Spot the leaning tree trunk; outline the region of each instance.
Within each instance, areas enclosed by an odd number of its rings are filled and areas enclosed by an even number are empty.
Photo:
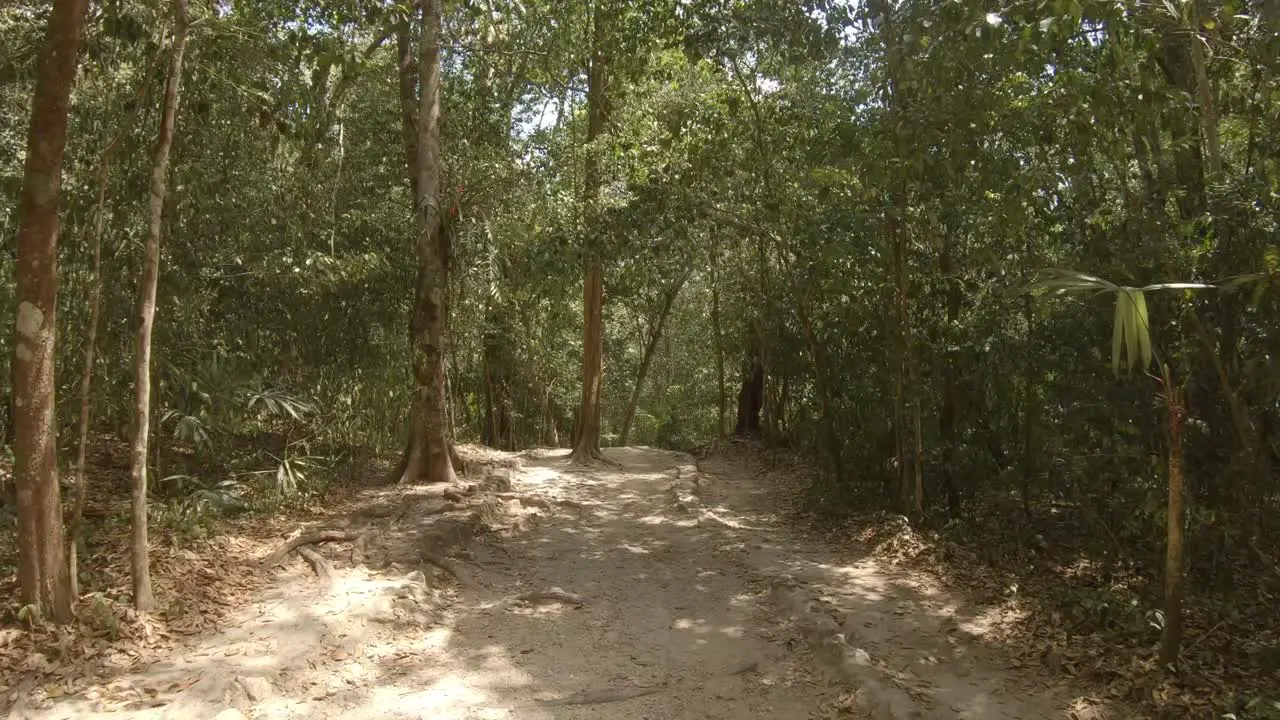
[[[619,440],[620,445],[625,446],[638,404],[640,394],[659,341],[660,341],[665,323],[675,300],[686,282],[690,273],[686,272],[677,281],[664,298],[664,302],[656,319],[656,323],[643,351],[642,359],[633,390],[626,409],[624,420]]]
[[[601,178],[598,152],[593,146],[586,156],[584,171],[584,203],[586,219],[584,301],[583,376],[581,412],[574,433],[574,448],[569,459],[574,463],[588,463],[600,457],[601,397],[603,354],[603,266],[598,206]],[[586,141],[590,146],[604,133],[609,113],[607,90],[607,62],[605,54],[606,27],[600,7],[604,3],[597,3],[594,9],[593,46],[588,76],[588,128]]]
[[[86,0],[54,0],[34,93],[20,204],[16,275],[17,314],[13,344],[13,437],[15,487],[17,492],[19,573],[22,603],[39,616],[61,623],[71,619],[71,598],[65,557],[60,489],[57,473],[55,411],[55,368],[58,214],[69,105],[87,6]]]
[[[151,392],[150,377],[152,334],[159,272],[162,222],[167,189],[168,162],[175,127],[183,62],[188,33],[188,17],[187,0],[175,0],[174,44],[168,78],[165,86],[160,128],[152,166],[150,214],[139,305],[140,318],[135,366],[134,434],[131,458],[132,502],[132,550],[134,605],[140,611],[150,611],[155,605],[150,574],[147,505],[147,467]]]

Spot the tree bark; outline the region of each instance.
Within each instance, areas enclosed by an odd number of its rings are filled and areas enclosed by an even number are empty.
[[[601,397],[603,354],[603,286],[602,229],[599,215],[598,200],[602,182],[598,149],[592,147],[586,157],[584,171],[584,214],[586,219],[584,301],[583,377],[581,411],[574,435],[574,447],[569,460],[577,464],[588,463],[600,457]],[[597,3],[593,9],[593,45],[588,75],[588,128],[586,142],[591,145],[604,134],[608,122],[609,108],[607,88],[606,21],[600,8],[605,3]]]
[[[751,349],[744,365],[741,388],[738,397],[737,420],[735,428],[735,435],[752,438],[760,433],[760,418],[764,402],[764,388],[765,380],[764,367],[757,339],[753,336]]]
[[[1169,382],[1170,376],[1165,372],[1166,384],[1169,437],[1166,563],[1164,583],[1165,618],[1161,636],[1159,660],[1162,665],[1171,665],[1177,661],[1181,647],[1183,624],[1182,611],[1184,564],[1184,528],[1183,463],[1181,445],[1182,425],[1185,413],[1181,390]]]
[[[425,0],[422,4],[422,24],[418,61],[418,92],[416,148],[414,167],[417,228],[418,279],[415,294],[413,329],[415,394],[413,430],[403,481],[434,483],[454,482],[456,477],[450,453],[445,370],[448,273],[448,255],[447,238],[439,205],[440,188],[441,36],[442,10],[440,0]]]
[[[717,281],[713,263],[711,271],[711,279],[712,307],[711,318],[714,336],[713,341],[715,345],[718,395],[717,435],[722,438],[726,436],[727,394],[723,341],[721,327],[719,296]]]
[[[54,0],[35,87],[19,209],[18,249],[15,268],[17,310],[13,348],[13,428],[14,472],[17,497],[19,569],[22,602],[39,616],[60,623],[71,620],[71,599],[68,570],[65,560],[60,487],[57,472],[55,410],[55,347],[56,339],[58,214],[70,100],[87,9],[87,0]]]
[[[131,457],[132,503],[132,552],[134,603],[138,611],[151,611],[155,605],[150,574],[149,559],[147,484],[147,469],[150,411],[150,378],[152,334],[156,303],[163,213],[167,191],[167,176],[169,156],[175,129],[183,61],[188,35],[188,13],[187,0],[175,0],[172,56],[164,93],[161,120],[151,173],[150,213],[139,304],[140,323],[138,331],[135,372],[134,434]]]
[[[955,471],[958,458],[959,393],[958,382],[958,351],[949,347],[944,355],[942,404],[940,412],[941,437],[944,447],[945,459],[941,472],[950,518],[959,518],[959,496],[955,475]],[[951,234],[944,229],[941,235],[941,271],[946,287],[945,291],[947,324],[950,329],[958,327],[961,302],[961,291],[959,278],[955,276],[954,248]]]
[[[641,391],[656,349],[661,337],[666,320],[675,301],[690,275],[687,270],[677,281],[667,293],[643,352],[642,359],[632,393],[628,403],[619,440],[619,445],[626,446],[631,426],[638,403]]]
[[[86,330],[85,348],[80,385],[80,409],[78,422],[75,470],[75,493],[68,531],[68,564],[72,598],[79,596],[78,559],[79,547],[82,542],[84,508],[87,500],[87,485],[86,462],[92,408],[91,398],[92,382],[101,312],[101,297],[103,284],[101,274],[101,246],[106,224],[106,201],[111,159],[125,139],[145,100],[153,72],[149,72],[137,91],[134,111],[103,151],[98,170],[98,190],[95,203],[94,222],[90,243],[90,251],[92,259],[90,292],[88,297],[89,319]]]

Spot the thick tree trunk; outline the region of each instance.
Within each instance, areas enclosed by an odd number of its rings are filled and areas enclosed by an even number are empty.
[[[584,301],[583,380],[581,410],[574,434],[574,447],[569,460],[574,463],[588,463],[600,457],[601,395],[603,364],[603,281],[602,236],[598,205],[599,194],[602,182],[598,150],[593,147],[587,154],[584,170],[584,212],[586,219]],[[607,59],[606,54],[607,27],[600,2],[593,9],[593,45],[588,76],[588,128],[586,141],[590,146],[605,132],[609,116]]]
[[[575,430],[575,440],[571,461],[577,463],[587,463],[600,457],[601,401],[603,340],[603,307],[602,262],[597,258],[589,261],[584,286],[584,331],[582,400],[579,418]]]
[[[134,434],[131,457],[132,503],[132,552],[134,603],[138,611],[150,611],[155,605],[150,574],[149,559],[147,484],[147,467],[150,413],[150,379],[152,332],[155,311],[160,257],[160,248],[163,214],[167,190],[168,161],[175,129],[182,69],[188,34],[188,15],[187,0],[174,0],[174,39],[169,72],[165,87],[160,127],[151,171],[150,214],[140,292],[139,312],[140,316],[135,364]]]
[[[418,101],[415,164],[415,202],[418,234],[417,249],[419,268],[414,307],[413,328],[415,394],[413,430],[403,481],[435,483],[452,482],[456,477],[450,453],[445,370],[448,273],[448,246],[439,205],[440,170],[441,0],[423,0],[418,65]]]
[[[643,350],[642,359],[630,399],[629,399],[619,440],[619,445],[626,446],[630,430],[638,404],[640,394],[658,344],[662,336],[664,326],[673,304],[691,274],[686,271],[667,293],[658,314],[652,331]]]
[[[758,345],[753,345],[744,365],[742,384],[738,396],[737,420],[735,428],[735,436],[752,437],[759,435],[761,414],[763,407],[765,378],[764,367]]]
[[[40,616],[60,623],[71,620],[71,595],[65,558],[60,488],[57,473],[55,410],[55,367],[58,215],[70,95],[74,82],[87,6],[85,0],[54,0],[33,99],[20,203],[16,275],[17,312],[13,345],[13,443],[18,522],[19,578],[23,604]]]

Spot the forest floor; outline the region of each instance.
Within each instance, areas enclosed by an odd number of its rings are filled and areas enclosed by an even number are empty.
[[[0,638],[0,663],[18,671],[0,679],[0,703],[9,702],[10,718],[326,718],[539,719],[828,718],[1015,720],[1128,717],[1046,667],[1019,667],[993,637],[1001,613],[942,587],[925,572],[904,570],[853,543],[835,544],[787,521],[783,488],[730,452],[712,451],[703,459],[645,447],[607,449],[606,462],[588,469],[570,468],[562,451],[490,454],[457,487],[376,487],[353,492],[306,519],[243,526],[240,533],[159,562],[159,591],[171,598],[160,622],[154,618],[103,619],[96,644],[52,631]],[[285,539],[321,530],[331,534],[290,552]]]

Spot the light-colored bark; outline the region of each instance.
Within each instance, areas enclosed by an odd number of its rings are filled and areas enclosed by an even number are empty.
[[[424,0],[418,59],[418,96],[414,150],[412,161],[417,223],[418,278],[415,293],[413,332],[415,395],[413,429],[403,481],[435,483],[452,482],[456,476],[450,453],[445,369],[449,248],[439,204],[440,191],[441,35],[442,11],[440,0]],[[407,84],[402,70],[402,93]]]
[[[179,102],[181,77],[188,34],[188,0],[174,0],[173,46],[163,100],[160,126],[151,169],[150,213],[139,302],[140,323],[138,328],[135,374],[134,433],[131,457],[132,505],[132,560],[134,603],[138,611],[151,611],[155,604],[150,573],[148,523],[148,454],[150,415],[152,334],[156,305],[163,214],[167,192],[167,173]]]
[[[71,620],[71,596],[66,562],[60,489],[57,472],[55,410],[55,347],[56,339],[58,214],[69,106],[87,8],[86,0],[54,0],[33,98],[20,204],[16,272],[17,312],[13,342],[13,443],[18,522],[19,578],[23,604],[37,616],[61,623]]]

